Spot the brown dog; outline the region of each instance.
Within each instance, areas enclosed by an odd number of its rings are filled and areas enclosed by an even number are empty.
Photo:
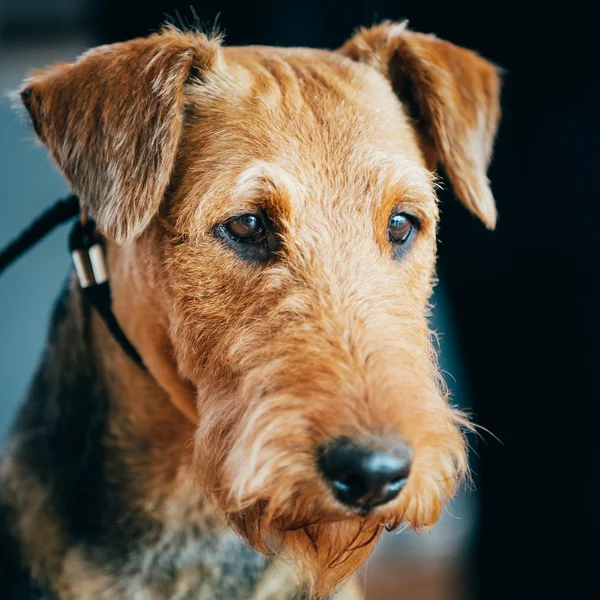
[[[328,596],[364,563],[383,530],[404,523],[420,529],[433,525],[468,469],[463,432],[468,420],[448,404],[428,330],[427,313],[434,277],[438,212],[434,170],[441,162],[459,199],[490,228],[497,216],[485,174],[499,117],[497,69],[473,53],[431,36],[411,32],[402,24],[385,23],[358,33],[338,51],[255,47],[223,49],[220,38],[169,29],[148,38],[92,49],[75,62],[35,72],[21,92],[37,133],[106,239],[115,315],[149,368],[148,374],[128,359],[73,283],[56,309],[48,351],[15,427],[2,467],[3,584],[10,598],[111,599],[186,598],[255,599]]]

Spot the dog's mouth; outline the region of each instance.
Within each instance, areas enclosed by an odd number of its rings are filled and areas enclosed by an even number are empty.
[[[352,521],[371,527],[375,527],[390,532],[398,528],[403,520],[401,515],[394,514],[390,511],[385,511],[382,507],[374,506],[359,506],[339,508],[335,507],[325,511],[319,516],[312,516],[308,518],[304,516],[296,518],[285,515],[279,515],[272,520],[273,528],[281,532],[294,532],[321,526],[332,525]],[[268,513],[268,503],[264,502],[264,514]]]
[[[282,520],[279,520],[275,527],[279,532],[292,532],[323,525],[330,525],[343,522],[352,519],[358,519],[362,522],[373,525],[373,521],[369,517],[373,515],[373,511],[370,511],[369,514],[361,514],[357,512],[351,515],[332,517],[324,517],[319,519],[315,519],[298,523],[286,523]],[[377,522],[377,525],[388,532],[392,532],[398,528],[402,522],[402,519],[393,519],[389,520],[384,520],[381,522]]]
[[[278,531],[287,532],[299,531],[303,529],[321,525],[332,524],[342,522],[349,518],[348,516],[333,516],[329,517],[323,517],[315,519],[289,523],[282,519],[278,519],[275,527]]]

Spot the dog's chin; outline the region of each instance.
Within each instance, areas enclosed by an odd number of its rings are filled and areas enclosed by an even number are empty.
[[[304,417],[293,414],[293,429],[289,412],[282,411],[274,401],[263,404],[241,429],[236,429],[231,420],[239,419],[233,403],[232,410],[225,410],[221,401],[214,416],[206,409],[196,437],[195,455],[200,481],[214,503],[229,520],[233,528],[255,548],[266,555],[283,559],[296,570],[300,583],[306,586],[308,597],[325,597],[358,569],[371,553],[383,531],[405,525],[417,529],[428,528],[436,523],[445,504],[453,494],[467,471],[465,443],[458,426],[465,422],[461,415],[450,410],[444,425],[413,441],[414,457],[406,485],[395,499],[363,516],[337,502],[320,470],[316,467],[315,452],[319,445]],[[220,445],[209,444],[214,439],[224,439],[228,442]]]
[[[268,502],[260,502],[250,508],[229,514],[231,526],[255,548],[269,557],[277,557],[291,564],[296,571],[299,583],[308,598],[324,597],[331,593],[357,570],[370,555],[386,525],[381,515],[374,514],[366,517],[361,516],[357,513],[338,510],[322,511],[320,518],[302,518],[297,514],[282,514],[269,518]],[[394,524],[398,523],[400,519],[393,519]]]
[[[246,503],[242,509],[225,511],[233,528],[255,548],[269,557],[277,557],[289,563],[297,572],[299,583],[305,587],[307,597],[325,597],[334,591],[361,566],[373,550],[382,533],[403,527],[421,530],[431,527],[438,521],[444,505],[453,494],[461,477],[440,478],[432,472],[420,472],[419,463],[398,498],[387,505],[378,507],[364,515],[358,510],[346,509],[334,501],[330,493],[324,493],[322,485],[308,481],[284,498],[257,499],[251,503]]]

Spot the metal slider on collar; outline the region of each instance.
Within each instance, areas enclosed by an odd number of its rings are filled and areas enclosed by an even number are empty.
[[[83,289],[104,283],[108,281],[108,271],[102,241],[95,228],[95,224],[90,218],[84,222],[78,221],[73,228],[69,237],[69,248],[77,276],[80,284]]]

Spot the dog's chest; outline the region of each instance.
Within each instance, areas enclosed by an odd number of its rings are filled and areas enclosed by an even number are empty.
[[[123,596],[135,600],[251,600],[283,600],[291,597],[296,584],[282,565],[279,570],[285,571],[285,576],[278,586],[278,592],[265,595],[259,590],[271,588],[268,580],[274,576],[273,567],[266,558],[241,541],[231,530],[200,536],[197,531],[165,531],[154,544],[135,556],[128,570],[134,572],[123,580],[129,582]]]
[[[207,535],[192,529],[187,531],[164,531],[152,545],[143,546],[116,569],[95,568],[92,561],[81,552],[71,552],[67,558],[65,567],[70,583],[68,597],[79,600],[285,600],[295,597],[296,580],[288,569],[280,564],[274,565],[243,542],[230,530]]]
[[[268,566],[267,560],[241,541],[230,531],[200,536],[193,531],[165,531],[154,546],[146,549],[140,557],[140,569],[132,582],[132,598],[161,598],[209,600],[246,599],[251,597],[254,589],[263,576]]]

